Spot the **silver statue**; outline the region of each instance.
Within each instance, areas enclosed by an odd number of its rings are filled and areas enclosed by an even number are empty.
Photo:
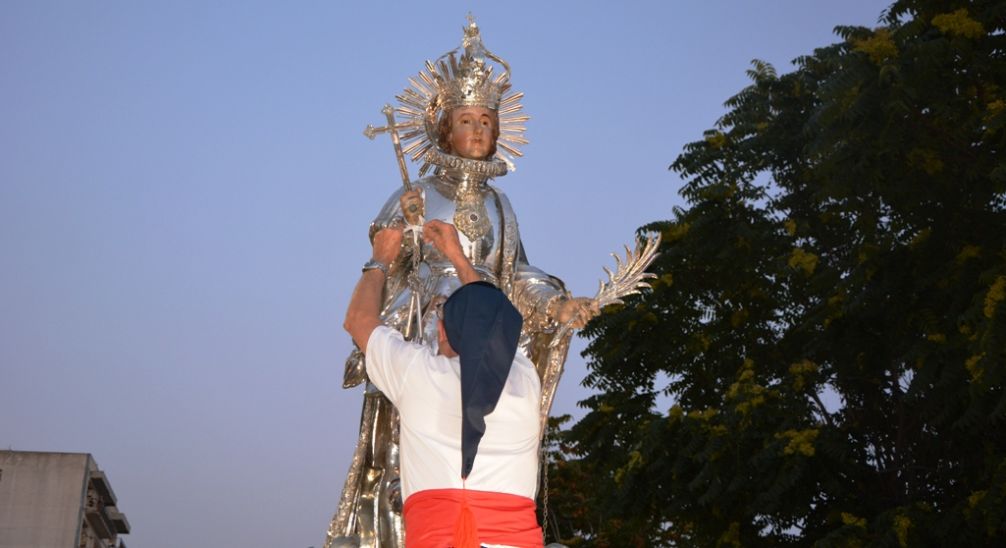
[[[572,329],[580,328],[605,305],[641,287],[657,244],[651,239],[645,251],[629,255],[595,298],[571,298],[560,280],[530,265],[524,252],[515,215],[507,197],[489,181],[506,174],[525,139],[520,93],[510,92],[509,65],[484,47],[476,25],[470,16],[461,47],[430,63],[399,97],[399,108],[385,107],[387,126],[365,130],[367,137],[386,132],[391,135],[404,185],[390,197],[371,225],[370,235],[395,222],[417,228],[424,220],[438,219],[456,225],[464,251],[483,279],[500,287],[525,317],[520,347],[535,364],[542,381],[541,418],[544,426],[567,354]],[[338,508],[328,530],[325,547],[404,547],[399,471],[398,416],[392,404],[367,381],[363,355],[355,350],[346,362],[344,388],[366,384],[359,436]],[[382,320],[409,339],[436,346],[436,318],[439,305],[461,284],[450,262],[433,247],[414,236],[392,265],[385,288]],[[404,156],[422,162],[419,180],[410,181]],[[494,76],[494,63],[504,69]]]

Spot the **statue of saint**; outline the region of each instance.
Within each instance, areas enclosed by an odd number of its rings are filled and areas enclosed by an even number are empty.
[[[367,132],[389,131],[397,147],[400,130],[403,147],[397,149],[406,187],[392,194],[371,225],[370,235],[394,222],[421,226],[420,216],[455,224],[465,253],[483,279],[501,288],[525,318],[520,347],[536,366],[542,383],[541,418],[544,426],[568,350],[571,328],[581,328],[599,309],[594,298],[571,298],[560,280],[530,265],[522,246],[516,216],[505,194],[489,182],[506,174],[520,145],[525,144],[521,94],[510,92],[510,66],[483,46],[477,25],[469,18],[461,47],[426,65],[425,69],[398,98],[397,121],[388,109],[389,126]],[[331,523],[325,546],[404,547],[404,533],[399,477],[398,416],[392,404],[366,380],[364,356],[356,350],[347,361],[344,388],[366,383],[359,437],[337,511]],[[417,237],[406,244],[390,269],[385,287],[382,321],[402,333],[406,339],[436,345],[436,320],[440,304],[461,285],[451,263],[434,248]],[[405,154],[422,163],[419,180],[409,182],[404,162]]]

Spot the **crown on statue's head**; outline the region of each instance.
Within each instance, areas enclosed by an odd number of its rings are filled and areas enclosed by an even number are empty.
[[[500,133],[495,161],[503,161],[510,170],[514,169],[513,159],[522,155],[518,147],[528,142],[523,136],[526,129],[524,123],[530,118],[521,113],[523,106],[520,101],[524,94],[511,92],[509,64],[483,46],[479,28],[469,13],[468,23],[463,30],[462,46],[443,55],[435,62],[427,61],[417,78],[409,78],[410,85],[397,98],[400,104],[395,110],[401,121],[397,126],[406,130],[400,137],[405,145],[402,151],[416,161],[422,160],[421,176],[430,168],[427,153],[434,150],[439,140],[439,117],[461,106],[478,106],[497,111]]]
[[[435,79],[442,108],[447,111],[459,106],[477,106],[497,110],[503,93],[510,88],[509,78],[510,74],[509,67],[506,62],[490,53],[483,45],[478,26],[469,14],[469,24],[465,27],[462,45],[464,51],[459,61],[456,57],[457,49],[443,56],[438,62],[445,61],[445,66],[448,70],[448,76],[436,70],[432,63],[427,64]],[[490,61],[495,61],[504,69],[493,79],[494,67]]]

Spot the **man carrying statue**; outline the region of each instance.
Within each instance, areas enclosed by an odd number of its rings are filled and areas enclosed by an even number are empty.
[[[463,284],[458,267],[431,240],[420,237],[425,222],[450,224],[457,230],[459,248],[479,279],[498,288],[524,319],[515,351],[532,362],[540,384],[538,437],[540,441],[566,356],[572,330],[583,327],[603,306],[639,288],[653,254],[650,245],[642,258],[626,257],[633,268],[595,298],[571,298],[560,280],[528,264],[520,238],[516,217],[506,196],[488,181],[506,174],[525,139],[520,94],[511,92],[509,65],[484,47],[477,26],[469,16],[461,47],[430,63],[398,97],[399,108],[385,107],[388,126],[367,129],[368,136],[388,131],[396,150],[404,187],[392,194],[371,225],[370,238],[389,228],[405,232],[398,253],[386,264],[374,260],[364,265],[364,271],[378,269],[385,273],[379,311],[380,323],[400,333],[405,341],[429,346],[433,354],[438,354],[438,324],[444,303]],[[394,406],[369,379],[364,354],[357,348],[346,362],[344,388],[366,383],[359,437],[336,513],[330,525],[325,546],[405,547],[399,453],[399,415]],[[409,180],[404,156],[422,162],[419,181]]]
[[[399,411],[402,491],[406,546],[413,548],[543,547],[543,533],[537,522],[534,497],[537,490],[540,382],[534,366],[517,348],[523,321],[520,314],[498,288],[482,280],[463,251],[455,227],[436,219],[423,225],[423,238],[449,259],[463,285],[449,296],[437,316],[437,350],[413,341],[405,341],[402,334],[382,324],[380,317],[381,296],[389,265],[399,253],[403,229],[398,225],[382,229],[374,237],[372,259],[381,266],[366,270],[352,295],[344,326],[365,356],[368,378]]]

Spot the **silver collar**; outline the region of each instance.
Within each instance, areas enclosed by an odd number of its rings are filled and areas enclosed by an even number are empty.
[[[424,158],[425,162],[437,167],[437,173],[447,172],[454,178],[455,174],[465,177],[478,178],[484,182],[486,179],[505,175],[507,171],[507,164],[500,159],[484,160],[478,160],[468,159],[445,153],[436,149],[431,149],[426,153]]]

